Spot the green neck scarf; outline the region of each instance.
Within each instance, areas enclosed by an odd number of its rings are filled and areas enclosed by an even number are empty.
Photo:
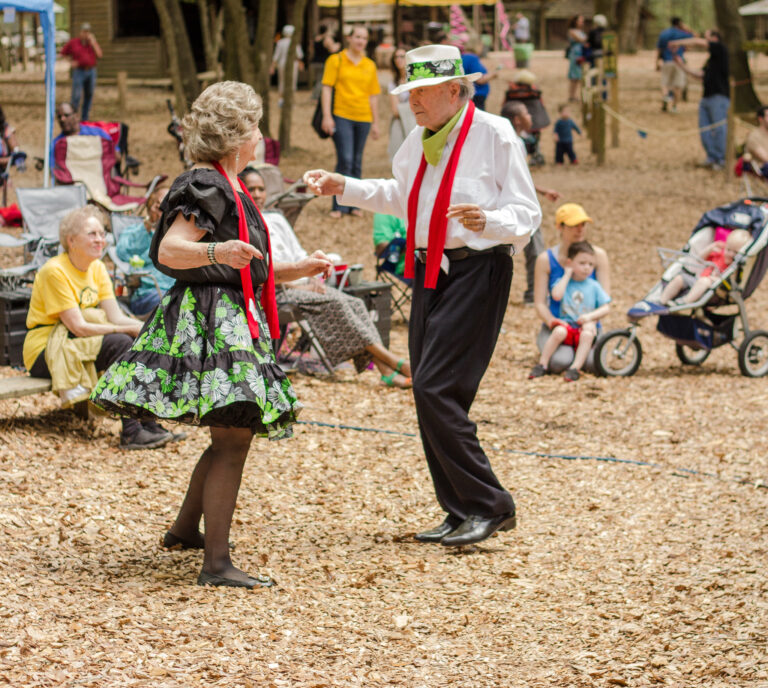
[[[467,105],[464,105],[439,131],[432,133],[426,129],[423,133],[423,137],[422,141],[425,159],[431,166],[437,166],[441,158],[448,136],[459,120]]]

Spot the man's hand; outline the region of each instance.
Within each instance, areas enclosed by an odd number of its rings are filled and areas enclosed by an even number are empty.
[[[447,218],[456,218],[466,229],[476,232],[482,232],[485,227],[486,221],[486,217],[484,212],[477,204],[453,204],[448,207]]]
[[[220,243],[215,248],[215,254],[217,262],[227,265],[236,269],[241,269],[249,265],[250,261],[254,258],[263,259],[263,254],[257,249],[248,243],[238,240],[232,240]]]
[[[345,179],[343,175],[326,171],[326,170],[319,169],[307,171],[303,176],[303,180],[308,186],[311,192],[317,195],[339,195],[343,193],[345,188]]]
[[[560,193],[555,190],[536,187],[536,191],[543,196],[548,200],[552,202],[556,202],[558,200],[562,197]]]

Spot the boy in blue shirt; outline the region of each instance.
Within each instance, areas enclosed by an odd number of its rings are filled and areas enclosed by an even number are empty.
[[[578,160],[573,149],[573,140],[572,131],[576,131],[581,136],[581,131],[576,123],[570,117],[570,113],[567,104],[563,104],[558,107],[559,118],[554,126],[554,134],[556,142],[555,160],[557,164],[563,164],[565,155],[567,155],[572,164],[578,164]]]
[[[593,276],[595,265],[595,251],[587,241],[579,241],[570,245],[563,277],[552,287],[551,296],[553,300],[561,301],[560,310],[561,317],[550,323],[551,333],[542,349],[540,361],[530,372],[529,380],[546,374],[549,361],[556,349],[562,344],[575,347],[575,354],[572,367],[565,371],[563,376],[566,382],[579,380],[580,370],[586,361],[587,357],[597,335],[597,322],[608,312],[611,299]]]

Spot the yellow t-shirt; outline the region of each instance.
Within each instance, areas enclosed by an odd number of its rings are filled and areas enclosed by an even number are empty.
[[[372,122],[373,118],[370,104],[370,96],[379,94],[381,90],[375,63],[367,57],[362,57],[357,64],[350,60],[345,49],[340,53],[331,55],[326,59],[322,81],[323,85],[334,87],[335,91],[334,95],[333,114],[339,117],[360,122]]]
[[[86,272],[79,271],[71,262],[68,254],[64,253],[48,260],[39,270],[34,280],[30,304],[26,322],[28,330],[23,347],[23,358],[25,367],[29,370],[45,347],[52,329],[60,320],[59,313],[75,307],[83,309],[97,306],[100,302],[114,297],[114,290],[106,267],[101,260],[92,261]]]

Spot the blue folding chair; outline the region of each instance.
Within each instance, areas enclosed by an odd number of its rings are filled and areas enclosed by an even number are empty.
[[[410,304],[412,280],[405,278],[397,273],[398,266],[405,251],[406,243],[406,238],[397,237],[391,240],[383,250],[377,255],[376,272],[377,280],[384,281],[392,285],[392,298],[395,309],[399,312],[403,319],[407,324],[408,318],[403,309],[405,305]]]

